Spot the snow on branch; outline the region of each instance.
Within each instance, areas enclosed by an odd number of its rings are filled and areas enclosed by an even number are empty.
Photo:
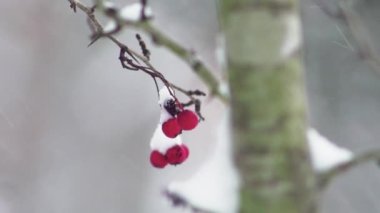
[[[376,150],[373,150],[365,152],[364,153],[355,155],[352,159],[346,162],[340,164],[323,173],[320,174],[318,178],[319,186],[322,188],[326,187],[335,177],[345,172],[346,172],[355,167],[368,162],[373,161],[379,162],[380,158],[380,149]]]
[[[373,150],[360,154],[356,155],[349,150],[336,145],[325,137],[320,134],[314,129],[310,128],[307,133],[307,137],[309,145],[313,167],[317,174],[318,185],[322,189],[326,187],[333,179],[335,177],[357,166],[370,161],[380,161],[380,150]]]
[[[135,3],[133,4],[132,4],[122,8],[119,13],[121,20],[123,20],[127,22],[136,22],[149,19],[153,17],[153,13],[151,8],[143,5],[144,4],[139,3]]]
[[[310,151],[312,164],[315,171],[320,173],[325,172],[341,164],[349,161],[353,159],[353,154],[351,151],[336,145],[323,136],[316,130],[310,127],[307,132],[307,139]]]

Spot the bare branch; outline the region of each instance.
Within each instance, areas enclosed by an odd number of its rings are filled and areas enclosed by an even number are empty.
[[[360,57],[368,62],[372,67],[375,71],[380,72],[380,57],[374,48],[373,42],[370,37],[370,34],[367,28],[366,28],[359,15],[350,8],[347,3],[341,1],[340,7],[343,12],[345,18],[344,18],[350,30],[352,36],[357,44],[358,48],[358,53]]]
[[[359,57],[363,59],[376,71],[380,74],[380,57],[374,48],[374,46],[369,34],[368,30],[363,23],[360,17],[348,4],[346,0],[342,1],[338,4],[338,8],[335,12],[329,8],[324,0],[314,0],[315,2],[324,13],[330,17],[342,22],[347,25],[349,29],[353,39],[354,39],[357,47],[357,53]],[[348,45],[349,43],[344,35],[343,38]],[[341,31],[338,33],[342,33]]]
[[[207,85],[209,89],[211,94],[219,98],[222,102],[227,103],[229,99],[219,91],[219,82],[208,67],[200,60],[196,58],[194,52],[185,48],[178,43],[171,39],[165,35],[152,25],[148,22],[144,22],[139,24],[135,25],[135,27],[142,30],[151,36],[154,43],[161,45],[167,48],[177,56],[186,62],[194,71],[197,76]]]
[[[319,185],[320,185],[322,189],[326,187],[333,179],[335,177],[343,173],[348,171],[353,168],[364,163],[366,163],[370,161],[376,161],[380,160],[380,150],[372,150],[374,151],[369,151],[362,154],[357,155],[351,160],[345,163],[343,163],[335,167],[324,173],[321,173],[318,178]]]
[[[88,18],[88,22],[90,26],[91,31],[93,31],[93,39],[90,44],[92,44],[101,37],[105,37],[109,39],[119,47],[120,49],[119,59],[123,68],[134,71],[142,71],[147,74],[153,79],[156,86],[158,92],[158,86],[156,78],[160,79],[163,84],[167,87],[170,94],[175,100],[176,102],[180,104],[179,100],[177,98],[174,93],[175,90],[179,91],[186,95],[190,100],[191,102],[195,104],[196,111],[200,119],[204,120],[203,116],[200,113],[200,101],[196,98],[194,98],[192,93],[180,87],[173,84],[166,79],[163,74],[153,67],[149,61],[149,57],[150,53],[142,39],[138,36],[139,43],[144,55],[141,55],[135,51],[129,48],[113,36],[112,33],[104,34],[104,30],[102,26],[95,16],[94,13],[95,7],[88,7],[78,0],[68,0],[70,3],[70,7],[76,10],[78,8],[86,14]],[[145,65],[141,65],[140,61],[144,64]]]
[[[326,0],[314,0],[315,4],[327,15],[330,17],[337,19],[343,19],[344,17],[343,12],[339,7],[335,10],[333,10],[326,4]]]
[[[116,19],[118,27],[120,29],[122,24],[127,24],[132,25],[137,28],[143,31],[152,37],[152,39],[156,44],[161,45],[167,48],[177,56],[183,60],[193,69],[195,73],[208,87],[210,91],[210,96],[215,96],[220,99],[224,103],[228,103],[228,97],[223,94],[219,91],[219,82],[208,67],[200,60],[195,56],[194,52],[185,48],[178,43],[171,39],[165,35],[160,31],[154,27],[147,21],[142,19],[139,23],[122,23]],[[112,35],[113,33],[104,34],[102,28],[99,23],[94,16],[80,1],[76,0],[69,0],[70,2],[74,2],[80,9],[84,11],[95,24],[98,31],[99,36],[105,36],[109,38],[121,48],[122,44],[115,39]],[[146,0],[141,0],[143,11],[146,6]],[[142,60],[135,51],[133,54],[137,57]],[[144,63],[147,63],[146,57],[144,57]]]

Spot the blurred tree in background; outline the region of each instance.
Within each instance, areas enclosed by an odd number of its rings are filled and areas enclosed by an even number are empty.
[[[314,173],[311,168],[305,135],[307,126],[305,117],[306,113],[304,82],[304,71],[300,60],[301,46],[299,26],[293,25],[299,25],[298,2],[294,0],[279,1],[275,0],[260,1],[252,0],[242,1],[222,0],[220,10],[223,30],[226,38],[227,63],[231,89],[231,106],[233,113],[233,119],[232,123],[235,149],[235,158],[242,178],[241,207],[241,212],[266,212],[277,213],[314,212],[315,192],[315,182]]]

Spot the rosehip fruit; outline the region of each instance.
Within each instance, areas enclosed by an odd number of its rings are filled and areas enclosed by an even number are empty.
[[[167,150],[165,157],[167,158],[167,162],[170,164],[175,165],[180,164],[185,161],[188,157],[189,156],[189,152],[188,148],[184,145],[176,145]]]
[[[183,130],[190,130],[194,129],[197,125],[199,121],[197,116],[193,111],[189,110],[184,110],[178,114],[178,123]]]
[[[170,138],[174,138],[181,133],[182,130],[179,124],[178,123],[177,118],[172,118],[166,121],[162,124],[162,130],[165,135]]]
[[[153,152],[152,150],[150,157],[150,161],[152,165],[153,166],[157,168],[164,168],[168,163],[165,156],[156,150],[154,150]]]

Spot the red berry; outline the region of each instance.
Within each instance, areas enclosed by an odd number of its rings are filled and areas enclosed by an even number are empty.
[[[168,163],[164,155],[159,152],[155,150],[153,152],[152,150],[150,157],[150,161],[153,166],[157,168],[164,168]]]
[[[196,114],[193,111],[189,110],[184,110],[178,114],[178,122],[180,126],[183,130],[191,130],[195,128],[197,126],[198,122],[198,118]]]
[[[184,157],[183,161],[187,159],[190,153],[189,154],[189,150],[187,146],[183,144],[181,146],[183,150]]]
[[[176,118],[171,118],[162,124],[162,130],[165,135],[170,138],[174,138],[181,133],[182,130]]]
[[[188,148],[184,145],[176,145],[167,150],[165,157],[166,157],[169,164],[175,165],[183,163],[188,157],[189,156],[189,152]]]

